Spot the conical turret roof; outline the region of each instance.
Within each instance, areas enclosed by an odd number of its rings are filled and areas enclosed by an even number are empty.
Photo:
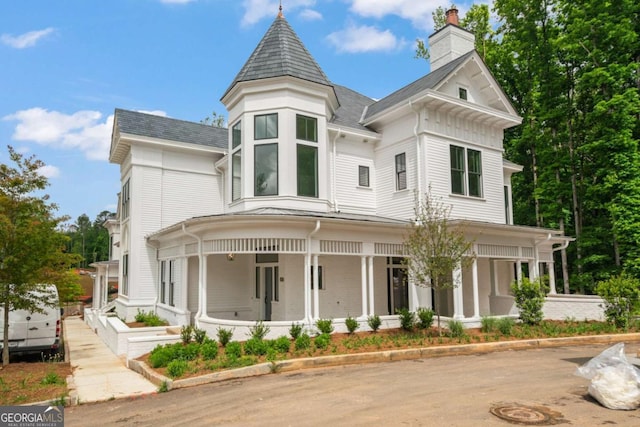
[[[328,86],[332,86],[329,80],[315,60],[308,51],[284,17],[279,15],[272,24],[249,58],[226,91],[222,98],[238,83],[243,82],[276,77],[289,76],[294,77]]]

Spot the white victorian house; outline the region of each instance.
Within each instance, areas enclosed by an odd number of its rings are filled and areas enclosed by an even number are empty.
[[[510,176],[523,168],[503,158],[503,131],[522,121],[474,48],[474,35],[457,26],[457,11],[453,12],[448,24],[430,37],[431,73],[378,101],[330,81],[282,15],[278,16],[221,98],[228,111],[229,129],[116,109],[109,161],[120,166],[122,187],[119,197],[119,293],[114,305],[119,317],[131,320],[138,310],[153,311],[173,325],[194,324],[214,335],[218,327],[234,328],[239,337],[259,319],[270,324],[272,336],[284,335],[293,322],[311,325],[319,318],[332,318],[338,330],[344,330],[344,318],[357,317],[365,331],[367,317],[377,313],[385,326],[397,326],[396,308],[432,307],[432,289],[416,286],[408,280],[402,263],[403,241],[414,213],[415,196],[430,191],[452,207],[452,219],[463,221],[477,257],[470,268],[451,272],[459,286],[442,293],[442,315],[477,326],[482,315],[517,315],[509,288],[514,278],[548,274],[554,294],[554,253],[572,240],[556,230],[513,225]]]

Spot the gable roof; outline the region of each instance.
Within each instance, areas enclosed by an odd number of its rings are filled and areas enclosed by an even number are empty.
[[[338,85],[334,85],[334,89],[340,105],[329,122],[340,126],[344,126],[361,130],[374,131],[362,125],[361,121],[363,113],[367,107],[376,101],[368,97],[346,87]]]
[[[425,90],[434,88],[459,66],[475,53],[475,51],[471,51],[448,63],[417,80],[387,96],[369,107],[364,118],[364,122],[378,113],[388,108],[400,103]]]
[[[222,98],[239,82],[250,81],[275,77],[290,76],[332,87],[327,77],[288,23],[283,17],[279,16],[274,21],[245,64],[225,92]]]
[[[116,109],[114,121],[114,135],[116,130],[122,133],[155,138],[200,145],[218,148],[226,150],[228,147],[228,129],[192,122],[154,115],[122,109]]]

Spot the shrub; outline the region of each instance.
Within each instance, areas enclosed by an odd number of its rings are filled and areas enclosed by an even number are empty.
[[[167,366],[167,373],[170,377],[174,378],[181,377],[186,371],[188,365],[187,361],[178,359],[170,362]]]
[[[200,345],[196,343],[190,343],[182,347],[182,351],[180,353],[180,358],[187,361],[194,360],[197,358],[200,353]],[[178,346],[180,345],[179,343]]]
[[[502,317],[504,318],[497,319],[496,325],[495,325],[500,333],[506,336],[510,336],[512,333],[513,327],[515,326],[515,322],[512,318],[506,317]]]
[[[180,333],[181,339],[184,344],[189,344],[191,341],[193,333],[193,327],[190,325],[186,325],[181,327]]]
[[[346,326],[349,333],[349,334],[353,334],[359,327],[360,326],[357,320],[350,316],[346,318],[345,323]]]
[[[419,329],[427,329],[431,327],[433,323],[434,317],[434,312],[432,309],[420,307],[417,311],[418,325]]]
[[[455,320],[450,320],[448,323],[449,335],[450,337],[455,338],[459,338],[463,336],[464,336],[464,326],[462,322]]]
[[[302,333],[295,341],[294,345],[296,350],[305,350],[311,347],[311,341],[310,336],[306,333]]]
[[[263,321],[258,321],[254,326],[249,329],[249,336],[256,339],[260,340],[264,339],[271,329],[262,322]]]
[[[172,345],[166,345],[162,346],[158,345],[151,352],[149,357],[149,361],[152,368],[158,368],[167,366],[169,362],[176,358],[176,355],[173,349]]]
[[[623,274],[598,283],[596,287],[596,293],[605,301],[604,306],[605,316],[608,322],[619,328],[628,329],[632,316],[640,310],[640,280],[639,280]]]
[[[323,350],[327,348],[331,340],[331,336],[327,333],[323,333],[315,338],[314,343],[315,347],[320,350]]]
[[[544,303],[546,288],[541,278],[531,281],[527,278],[523,278],[520,282],[514,282],[511,287],[513,293],[515,298],[515,302],[520,312],[520,318],[525,324],[532,325],[537,325],[542,321],[543,317],[542,307]]]
[[[238,359],[241,357],[242,353],[242,347],[240,343],[236,341],[232,341],[227,343],[225,347],[225,355],[230,358],[233,358]]]
[[[231,340],[233,336],[233,330],[222,328],[218,328],[217,330],[217,334],[218,340],[223,347],[227,347],[226,346]]]
[[[484,333],[491,333],[495,331],[497,327],[498,320],[499,319],[495,317],[491,317],[483,316],[481,319],[481,331]]]
[[[288,353],[290,349],[291,343],[288,337],[284,336],[280,336],[273,342],[273,346],[275,350],[281,353]]]
[[[332,323],[332,319],[318,319],[315,324],[320,334],[331,334],[334,330],[333,324]]]
[[[259,356],[267,354],[269,347],[269,343],[261,338],[255,337],[248,340],[244,343],[244,353],[247,355],[252,355]]]
[[[396,312],[399,316],[400,324],[402,329],[406,331],[410,331],[414,328],[416,320],[415,319],[415,313],[411,312],[407,308],[396,309]]]
[[[207,336],[207,332],[203,329],[195,328],[193,330],[193,338],[195,342],[199,344],[203,344],[204,343]]]
[[[218,343],[212,340],[206,342],[201,345],[200,350],[201,355],[203,359],[208,360],[212,360],[217,358],[219,350]]]
[[[146,317],[146,313],[141,311],[142,310],[138,309],[136,314],[134,318],[136,322],[143,323],[144,323]]]
[[[60,385],[65,384],[65,380],[61,378],[60,377],[57,373],[53,372],[50,372],[46,374],[46,376],[41,380],[40,384],[45,385]]]
[[[301,334],[303,330],[303,326],[301,324],[293,323],[292,324],[289,330],[289,334],[293,340],[296,340]]]
[[[145,325],[150,327],[157,326],[161,326],[167,323],[162,319],[155,313],[150,311],[148,312],[143,312],[138,309],[137,313],[134,318],[136,322],[144,323]]]
[[[381,325],[381,320],[379,316],[380,315],[375,314],[368,317],[367,320],[368,325],[372,330],[374,332],[378,331]]]

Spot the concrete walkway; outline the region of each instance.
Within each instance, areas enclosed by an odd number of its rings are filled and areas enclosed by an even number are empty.
[[[124,361],[117,357],[80,317],[69,317],[64,320],[64,336],[71,366],[73,370],[73,378],[69,385],[71,404],[101,401],[125,397],[149,394],[158,391],[156,386],[138,374],[126,367]]]

